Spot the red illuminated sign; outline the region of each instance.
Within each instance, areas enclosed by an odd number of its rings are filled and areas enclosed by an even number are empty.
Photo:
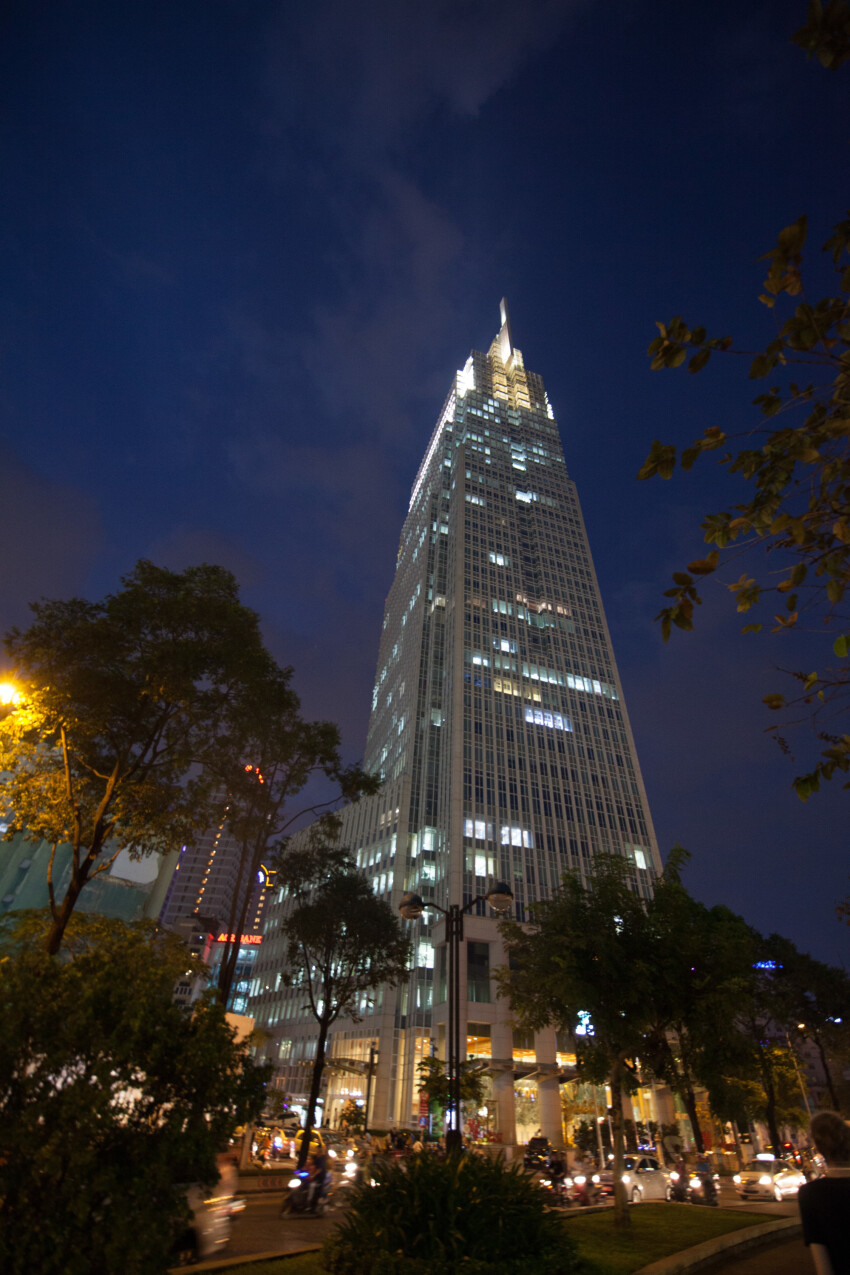
[[[260,945],[262,941],[262,935],[242,934],[239,939],[240,945]],[[236,941],[236,937],[232,932],[229,936],[226,931],[219,934],[216,941],[220,943],[232,943]]]

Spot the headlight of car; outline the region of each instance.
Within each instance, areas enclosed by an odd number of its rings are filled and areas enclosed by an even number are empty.
[[[768,1175],[762,1175],[759,1179],[759,1184],[765,1186],[769,1186],[773,1185],[773,1179]]]
[[[740,1174],[736,1174],[733,1178],[733,1182],[737,1185],[741,1185],[740,1184],[742,1180]]]
[[[625,1186],[630,1183],[630,1175],[624,1173],[621,1180]]]
[[[594,1184],[599,1184],[600,1180],[599,1175],[595,1174],[594,1174],[591,1179]]]

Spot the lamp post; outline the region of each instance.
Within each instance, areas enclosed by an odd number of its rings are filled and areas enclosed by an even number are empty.
[[[364,1113],[364,1135],[369,1134],[368,1123],[369,1125],[370,1102],[373,1078],[378,1055],[374,1040],[370,1042],[368,1062],[367,1067],[367,1078]]]
[[[425,902],[420,895],[412,891],[406,892],[401,899],[399,910],[403,918],[410,921],[417,920],[426,909],[434,909],[445,915],[448,956],[447,981],[447,1073],[449,1084],[449,1102],[447,1110],[446,1150],[452,1154],[461,1147],[460,1116],[460,959],[460,943],[463,937],[463,916],[479,902],[487,902],[494,911],[500,914],[506,913],[513,901],[513,894],[506,882],[498,882],[484,895],[478,895],[463,907],[454,903],[446,909],[431,901]]]
[[[796,1053],[792,1045],[789,1032],[785,1031],[787,1045],[791,1056],[797,1079],[799,1089],[802,1096],[810,1121],[812,1114],[806,1087],[798,1064]],[[803,1030],[806,1025],[802,1023],[797,1023],[798,1030]]]

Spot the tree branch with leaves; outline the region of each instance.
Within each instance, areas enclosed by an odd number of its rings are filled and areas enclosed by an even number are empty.
[[[13,665],[20,698],[0,710],[0,768],[4,773],[2,813],[9,837],[16,832],[53,846],[48,883],[51,925],[45,939],[47,952],[56,954],[82,889],[93,877],[108,871],[122,849],[135,857],[168,852],[211,823],[217,808],[215,780],[202,764],[211,743],[225,727],[227,704],[238,687],[267,663],[256,614],[240,602],[235,578],[221,567],[202,565],[177,574],[141,560],[116,592],[96,604],[79,599],[34,603],[34,623],[24,633],[14,628],[3,640]],[[52,871],[57,846],[68,843],[71,850],[70,879],[60,899]]]
[[[683,451],[656,440],[637,477],[672,477],[677,461],[687,471],[707,452],[722,451],[718,463],[750,486],[747,498],[705,518],[701,527],[711,552],[673,574],[673,586],[664,595],[672,600],[657,615],[665,642],[674,629],[692,630],[702,582],[738,562],[748,551],[761,550],[765,570],[724,580],[739,613],[746,614],[769,602],[773,605],[772,634],[802,628],[825,635],[836,662],[814,670],[786,670],[799,687],[792,695],[774,691],[763,699],[769,710],[793,712],[789,726],[811,721],[824,748],[812,770],[795,778],[795,791],[803,801],[837,771],[850,771],[850,734],[836,732],[833,722],[846,711],[850,689],[850,621],[843,603],[850,580],[850,263],[850,218],[839,223],[824,246],[838,279],[835,294],[811,303],[805,295],[802,268],[807,225],[805,216],[781,231],[775,248],[767,254],[770,263],[760,301],[776,315],[776,335],[761,352],[738,350],[730,337],[709,338],[704,328],[690,328],[680,317],[658,325],[659,334],[648,347],[653,370],[687,366],[692,374],[702,370],[715,352],[748,356],[750,380],[776,379],[755,401],[763,425],[733,435],[714,425]],[[790,298],[794,306],[783,320],[776,311],[779,301]],[[762,633],[764,621],[746,622],[743,633]],[[728,446],[733,438],[747,440],[737,451]]]

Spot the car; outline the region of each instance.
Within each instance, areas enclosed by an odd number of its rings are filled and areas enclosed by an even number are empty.
[[[741,1199],[774,1199],[778,1201],[795,1196],[806,1180],[805,1174],[791,1161],[768,1153],[761,1153],[741,1173],[734,1175],[733,1180],[736,1190]]]
[[[315,1128],[311,1132],[309,1147],[310,1155],[320,1150],[324,1152],[327,1148],[326,1137],[324,1133]],[[299,1128],[290,1142],[290,1153],[293,1158],[297,1158],[300,1153],[303,1140],[304,1132],[303,1128]]]
[[[657,1160],[649,1156],[625,1155],[624,1160],[624,1169],[622,1180],[631,1203],[639,1203],[645,1200],[665,1200],[669,1198],[670,1178],[668,1173]],[[598,1173],[598,1188],[602,1196],[614,1196],[614,1180],[613,1167]]]

